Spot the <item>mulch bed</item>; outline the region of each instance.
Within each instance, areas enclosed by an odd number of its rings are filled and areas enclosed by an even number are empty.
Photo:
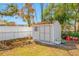
[[[25,38],[21,38],[9,40],[0,41],[0,51],[4,50],[8,50],[12,49],[16,47],[24,47],[22,46],[27,45],[32,44],[32,40],[31,39],[33,38],[29,37],[30,38],[27,37]]]

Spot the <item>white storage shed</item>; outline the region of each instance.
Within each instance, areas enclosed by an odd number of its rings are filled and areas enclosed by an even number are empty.
[[[51,44],[61,44],[61,26],[59,22],[58,21],[54,21],[54,23],[52,24],[37,24],[33,26],[33,38],[34,40],[42,43]]]

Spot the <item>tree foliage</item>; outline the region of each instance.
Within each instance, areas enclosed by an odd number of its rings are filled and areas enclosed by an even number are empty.
[[[11,16],[12,16],[18,12],[18,9],[16,4],[8,4],[7,9],[3,11],[0,11],[0,15]]]
[[[23,18],[23,21],[27,22],[29,27],[31,24],[31,22],[35,22],[33,20],[34,19],[34,15],[33,15],[35,10],[34,9],[32,6],[33,5],[29,3],[25,3],[23,7],[21,8],[23,9],[18,9],[17,4],[9,4],[7,5],[7,9],[3,11],[0,11],[0,15],[5,16],[12,16],[17,15]],[[32,21],[31,19],[32,18]]]

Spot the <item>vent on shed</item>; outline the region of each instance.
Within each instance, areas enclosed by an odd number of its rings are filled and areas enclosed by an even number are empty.
[[[35,26],[34,31],[38,31],[38,27],[36,27]]]

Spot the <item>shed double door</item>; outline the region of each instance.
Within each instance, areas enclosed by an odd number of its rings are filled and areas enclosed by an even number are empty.
[[[50,41],[50,30],[49,25],[42,25],[44,26],[40,26],[40,40],[48,42]]]

